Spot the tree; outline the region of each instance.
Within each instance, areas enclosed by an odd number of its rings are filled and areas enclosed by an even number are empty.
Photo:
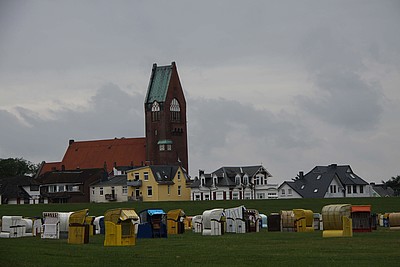
[[[396,176],[398,177],[393,177],[389,180],[385,182],[383,181],[382,181],[386,186],[391,187],[394,191],[396,196],[399,196],[400,194],[400,175]]]
[[[7,177],[19,176],[28,175],[35,175],[39,168],[39,164],[35,164],[22,158],[15,158],[1,159],[0,157],[0,178]]]

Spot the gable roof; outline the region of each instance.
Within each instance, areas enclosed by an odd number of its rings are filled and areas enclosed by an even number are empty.
[[[17,176],[15,177],[9,177],[1,178],[0,181],[0,194],[1,196],[9,199],[12,198],[25,198],[29,199],[30,195],[23,189],[23,186],[38,185],[38,184],[32,177],[26,176]]]
[[[390,187],[383,184],[374,184],[373,186],[372,184],[372,189],[381,197],[391,197],[395,196],[395,194],[394,190]]]
[[[90,180],[96,180],[100,181],[106,179],[107,173],[101,168],[94,168],[90,169],[80,169],[60,171],[54,171],[48,172],[42,175],[35,180],[41,184],[49,184],[70,183],[75,183],[84,184],[85,181]]]
[[[53,162],[48,164],[48,167],[46,162],[40,171],[40,175],[48,171],[55,170],[51,168],[56,168],[56,170],[69,170],[95,168],[105,168],[109,173],[115,165],[120,166],[127,166],[140,165],[146,161],[146,153],[145,149],[146,143],[146,139],[144,138],[118,138],[102,140],[84,141],[77,141],[71,140],[66,152],[61,162],[57,163]]]
[[[161,102],[165,102],[166,97],[168,89],[170,83],[171,75],[175,64],[173,61],[172,64],[165,66],[157,66],[157,64],[153,64],[153,68],[148,87],[145,103],[153,103],[154,101]]]
[[[317,166],[313,168],[310,172],[303,176],[301,175],[293,181],[287,181],[281,184],[279,188],[286,184],[289,186],[304,198],[323,198],[328,190],[329,186],[332,182],[332,180],[336,178],[340,183],[344,187],[348,185],[368,185],[368,183],[360,177],[354,173],[349,165],[343,165],[339,166],[335,164],[333,164],[326,166]]]
[[[97,183],[91,185],[91,186],[96,187],[116,186],[126,186],[127,184],[127,175],[125,174],[123,175],[118,175],[111,177],[107,180],[101,181]]]
[[[182,176],[181,179],[185,179],[186,182],[189,182],[189,178],[184,168],[174,165],[150,165],[148,166],[139,167],[126,171],[129,172],[133,172],[136,170],[142,169],[149,168],[153,175],[156,182],[160,184],[174,184],[173,180],[175,176],[179,169],[183,172],[181,172]]]
[[[209,174],[203,174],[205,179],[205,187],[209,187],[213,185],[213,181],[212,179],[214,175],[217,177],[217,186],[236,186],[235,177],[239,174],[241,178],[246,174],[250,178],[256,175],[261,169],[265,172],[267,177],[273,177],[262,165],[257,165],[255,166],[231,167],[222,167],[213,172]],[[194,188],[199,187],[201,183],[200,178],[192,182],[190,187]]]

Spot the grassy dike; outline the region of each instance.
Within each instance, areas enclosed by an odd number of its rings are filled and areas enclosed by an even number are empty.
[[[103,247],[104,235],[91,236],[89,244],[81,245],[69,245],[65,239],[55,240],[45,240],[38,237],[30,237],[15,239],[0,239],[0,266],[156,266],[246,266],[250,265],[269,266],[397,266],[400,261],[400,231],[390,231],[384,227],[370,233],[354,233],[353,238],[322,238],[322,233],[318,231],[311,233],[292,233],[268,232],[263,228],[260,233],[237,234],[225,234],[221,236],[202,236],[189,231],[181,235],[170,236],[165,239],[137,239],[135,247]],[[266,214],[284,209],[305,208],[320,212],[324,205],[336,203],[365,204],[371,204],[373,212],[400,211],[400,198],[375,198],[363,199],[323,199],[225,201],[139,203],[134,202],[97,204],[92,203],[76,204],[22,205],[0,205],[0,215],[40,216],[42,211],[73,211],[88,207],[90,215],[101,215],[108,209],[118,207],[134,207],[137,212],[146,208],[161,208],[166,211],[177,208],[183,208],[188,215],[200,214],[206,209],[220,207],[226,208],[244,205],[249,208],[255,208]]]

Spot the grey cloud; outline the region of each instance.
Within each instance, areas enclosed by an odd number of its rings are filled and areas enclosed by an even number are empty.
[[[60,110],[49,110],[52,114],[53,119],[46,119],[29,109],[18,107],[15,109],[24,123],[19,120],[18,117],[9,112],[4,110],[0,110],[0,125],[8,125],[2,132],[2,139],[0,145],[0,156],[4,157],[13,155],[26,158],[32,161],[55,161],[60,160],[66,148],[69,139],[82,140],[107,139],[117,137],[139,137],[144,136],[144,125],[143,102],[144,96],[139,94],[131,95],[124,92],[115,84],[106,84],[97,91],[97,94],[90,99],[88,107],[79,111],[70,109],[66,106]]]
[[[337,37],[335,38],[330,30],[325,28],[321,28],[309,34],[301,49],[304,57],[305,66],[309,73],[312,82],[316,90],[316,96],[299,96],[298,101],[300,107],[308,111],[322,120],[346,129],[355,130],[368,130],[377,127],[382,113],[383,95],[379,83],[372,84],[362,79],[359,74],[360,71],[366,68],[363,63],[363,59],[355,47]]]
[[[192,99],[190,103],[189,116],[190,135],[193,136],[192,143],[198,152],[206,156],[210,148],[228,148],[239,144],[229,143],[227,139],[228,134],[239,130],[261,148],[268,150],[272,147],[279,147],[283,149],[298,148],[304,148],[312,142],[317,142],[317,140],[311,141],[311,134],[305,126],[296,122],[295,118],[288,114],[275,115],[267,110],[256,110],[253,106],[240,103],[240,102],[222,99],[198,99]]]

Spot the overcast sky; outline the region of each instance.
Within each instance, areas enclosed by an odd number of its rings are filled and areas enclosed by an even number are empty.
[[[272,175],[271,184],[294,178],[301,171],[309,172],[315,165],[349,164],[354,172],[369,182],[387,180],[400,174],[400,1],[375,0],[316,1],[231,1],[44,1],[0,0],[0,158],[21,157],[35,163],[62,160],[70,138],[76,141],[144,136],[144,114],[143,105],[153,63],[166,66],[175,60],[187,102],[190,174],[195,177],[201,168],[210,173],[222,166],[241,166],[262,164]]]

